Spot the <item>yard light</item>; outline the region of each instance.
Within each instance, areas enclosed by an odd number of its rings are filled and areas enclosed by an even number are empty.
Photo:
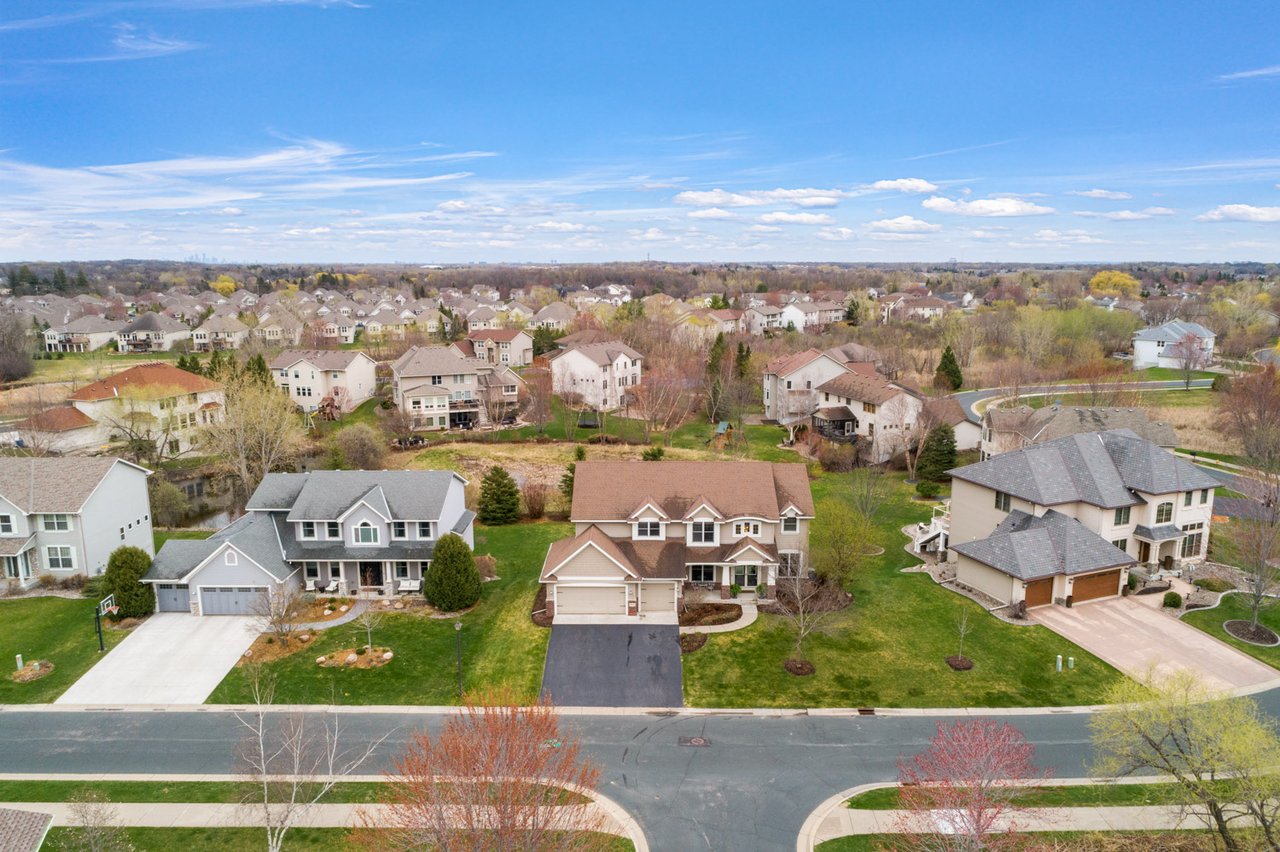
[[[457,651],[457,667],[458,689],[458,697],[461,702],[462,695],[462,680],[461,657],[461,632],[463,625],[461,621],[456,621],[454,625],[457,639],[456,645]]]

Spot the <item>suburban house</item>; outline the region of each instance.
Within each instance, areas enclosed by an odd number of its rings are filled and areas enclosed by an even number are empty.
[[[947,302],[930,295],[910,294],[890,294],[877,299],[877,309],[881,323],[886,323],[892,320],[907,320],[930,321],[941,317],[949,307]]]
[[[264,594],[282,590],[371,597],[420,592],[436,543],[444,534],[457,534],[473,547],[473,512],[465,508],[465,479],[450,471],[315,471],[307,473],[268,473],[247,503],[245,515],[205,540],[170,540],[161,548],[143,582],[154,585],[158,611],[190,612],[202,616],[254,614]]]
[[[303,331],[303,324],[289,315],[265,316],[252,331],[256,337],[271,346],[291,345],[295,346],[300,343]]]
[[[432,431],[453,428],[465,428],[478,423],[485,414],[480,395],[479,368],[473,360],[468,359],[449,347],[439,346],[413,346],[391,365],[393,399],[396,405],[411,417],[415,429]]]
[[[154,552],[147,481],[150,471],[124,460],[107,457],[82,458],[0,457],[0,559],[3,563],[6,583],[11,590],[31,588],[44,575],[60,580],[74,575],[95,576],[103,573],[111,553],[121,546],[135,546],[150,554]]]
[[[494,308],[487,306],[480,306],[471,311],[467,316],[467,331],[472,332],[488,329],[496,329],[500,325],[498,313]]]
[[[123,353],[142,353],[171,350],[176,343],[191,339],[191,330],[186,324],[165,315],[149,312],[141,315],[120,329],[117,335],[118,350]]]
[[[812,428],[829,440],[855,443],[862,457],[872,464],[882,463],[903,450],[922,411],[924,402],[918,392],[878,376],[845,371],[815,387],[818,408],[812,415]]]
[[[782,328],[792,327],[798,330],[813,330],[844,320],[844,306],[829,302],[818,302],[796,301],[782,307],[779,316]]]
[[[583,344],[561,349],[549,356],[553,391],[556,395],[577,394],[584,405],[599,411],[609,411],[627,404],[627,394],[641,383],[643,356],[622,342],[616,341]]]
[[[376,362],[364,352],[347,350],[290,350],[282,353],[272,360],[269,366],[274,381],[286,395],[305,411],[316,411],[325,399],[332,400],[340,412],[349,412],[374,395],[376,388]]]
[[[552,302],[539,310],[534,316],[531,325],[536,328],[547,328],[553,331],[565,331],[572,324],[577,312],[570,306],[563,302]]]
[[[817,386],[849,371],[844,363],[831,355],[812,348],[790,355],[780,356],[769,361],[764,370],[763,383],[764,419],[785,424],[808,419],[818,406]]]
[[[192,332],[193,349],[197,352],[238,350],[249,336],[250,329],[234,316],[213,316]]]
[[[1201,369],[1212,364],[1216,338],[1214,332],[1198,323],[1179,320],[1173,320],[1162,325],[1141,329],[1133,335],[1133,370],[1139,370],[1154,367],[1178,369],[1186,364],[1195,369]]]
[[[151,441],[164,445],[165,454],[176,455],[192,449],[199,427],[217,421],[225,403],[223,385],[166,363],[152,363],[136,366],[81,388],[68,397],[68,405],[47,410],[14,426],[24,443],[33,448],[62,453],[101,449],[110,444],[136,440]]]
[[[744,311],[742,322],[747,331],[756,335],[762,335],[769,331],[785,329],[786,325],[781,308],[769,305],[755,305]]]
[[[51,327],[43,332],[45,350],[49,352],[84,352],[93,351],[108,345],[117,339],[117,335],[126,324],[121,321],[111,320],[95,315],[86,315],[63,325]]]
[[[1214,476],[1125,428],[1072,435],[1007,452],[952,471],[948,557],[956,564],[956,581],[1007,605],[1023,602],[1029,607],[1058,603],[1067,605],[1119,594],[1132,567],[1148,575],[1172,574],[1205,557],[1215,490],[1220,483]]]
[[[338,313],[333,319],[321,320],[312,324],[310,330],[312,337],[321,342],[336,344],[349,344],[354,342],[357,329],[356,321]]]
[[[583,461],[576,465],[571,513],[576,535],[551,544],[540,575],[546,590],[546,607],[557,623],[613,618],[620,623],[647,619],[674,624],[686,586],[713,589],[727,599],[734,585],[749,594],[758,589],[771,598],[778,577],[794,576],[807,568],[809,526],[815,511],[805,465],[748,461]]]
[[[1177,447],[1178,437],[1171,424],[1161,421],[1151,421],[1144,410],[1135,408],[1099,407],[1075,407],[1056,404],[1039,409],[1021,405],[1011,408],[989,408],[983,413],[980,452],[981,460],[1009,451],[1079,433],[1128,428],[1140,437],[1167,449]]]
[[[533,342],[531,336],[523,330],[513,329],[490,329],[470,332],[466,339],[470,344],[474,357],[494,366],[526,366],[533,361]]]

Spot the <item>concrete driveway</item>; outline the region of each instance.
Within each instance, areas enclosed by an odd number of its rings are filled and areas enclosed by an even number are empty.
[[[682,668],[678,625],[553,625],[545,663],[542,693],[559,706],[654,707],[682,707]]]
[[[146,620],[65,692],[55,703],[99,706],[125,704],[201,704],[251,645],[257,634],[253,628],[254,618],[237,616],[199,617],[184,613],[157,613]]]
[[[1255,688],[1263,684],[1280,685],[1280,672],[1235,649],[1199,630],[1129,598],[1116,598],[1072,607],[1047,606],[1029,610],[1030,617],[1131,676],[1141,676],[1154,666],[1157,673],[1187,669],[1195,671],[1210,686],[1223,690]]]

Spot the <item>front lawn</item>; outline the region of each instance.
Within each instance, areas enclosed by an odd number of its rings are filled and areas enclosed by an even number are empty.
[[[1243,642],[1227,633],[1221,625],[1228,620],[1251,621],[1250,606],[1247,595],[1237,593],[1229,593],[1223,596],[1220,605],[1211,609],[1193,610],[1183,615],[1183,621],[1275,668],[1280,668],[1280,646],[1266,647]],[[1280,610],[1273,606],[1262,608],[1258,622],[1280,634]]]
[[[829,620],[826,631],[807,639],[805,653],[817,668],[814,676],[798,677],[785,672],[781,664],[793,653],[794,633],[783,616],[762,615],[754,625],[741,631],[710,636],[705,647],[683,657],[686,702],[693,707],[828,707],[905,706],[928,707],[1081,705],[1098,702],[1119,674],[1105,663],[1042,626],[1013,626],[988,615],[976,604],[935,584],[926,574],[901,574],[900,569],[919,561],[903,549],[902,525],[930,518],[929,505],[911,499],[912,491],[901,474],[892,474],[893,490],[882,511],[874,543],[885,548],[885,554],[870,559],[848,588],[854,595],[853,606]],[[944,658],[957,652],[956,618],[967,610],[973,630],[966,639],[965,653],[976,665],[970,672],[952,672]],[[847,474],[820,474],[812,483],[815,501],[844,497]],[[1076,657],[1075,671],[1055,672],[1057,654]]]
[[[258,852],[264,848],[265,834],[263,828],[238,827],[234,828],[154,828],[130,827],[123,830],[132,847],[140,852],[171,852],[178,850],[193,852]],[[350,841],[351,830],[339,828],[310,828],[298,827],[290,830],[286,836],[284,848],[287,852],[302,850],[323,850],[327,852],[346,852],[367,848]],[[77,848],[78,830],[60,827],[51,828],[42,850]],[[635,848],[627,838],[613,837],[612,852],[626,852]]]
[[[169,529],[167,530],[153,530],[154,548],[157,553],[165,542],[172,539],[189,540],[201,540],[209,537],[216,531],[211,529]]]
[[[304,650],[263,666],[276,677],[275,703],[401,704],[442,705],[458,703],[454,618],[439,619],[412,614],[390,613],[374,635],[374,644],[391,648],[396,656],[387,666],[367,670],[324,668],[315,664],[315,658],[330,651],[363,644],[353,624],[330,629]],[[476,553],[496,556],[498,580],[484,583],[482,602],[460,619],[464,692],[500,686],[510,687],[518,700],[533,701],[538,697],[549,631],[533,625],[529,616],[542,562],[551,541],[570,534],[571,526],[559,523],[542,523],[495,527],[476,526]],[[209,703],[242,703],[250,699],[244,669],[233,669],[209,697]]]
[[[1052,808],[1077,807],[1145,806],[1177,804],[1185,794],[1179,785],[1168,783],[1136,783],[1122,784],[1049,785],[1023,789],[1015,803],[1020,807]],[[899,807],[899,786],[872,789],[847,801],[845,806],[859,810],[892,810]]]
[[[10,666],[16,654],[22,654],[26,664],[39,659],[54,663],[53,672],[39,679],[25,684],[15,682],[6,675],[0,681],[0,703],[51,703],[101,658],[94,625],[96,601],[55,597],[36,597],[0,601],[0,659]],[[104,637],[108,650],[127,635],[126,631],[103,628]]]

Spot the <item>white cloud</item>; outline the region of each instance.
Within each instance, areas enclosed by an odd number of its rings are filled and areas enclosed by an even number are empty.
[[[690,218],[709,220],[730,220],[738,218],[738,215],[730,211],[717,207],[708,208],[690,211],[686,214]]]
[[[1215,79],[1219,81],[1231,81],[1235,80],[1274,77],[1280,76],[1280,65],[1274,65],[1242,71],[1221,75]]]
[[[543,221],[532,226],[537,230],[551,232],[569,233],[586,231],[588,227],[582,224],[562,221]]]
[[[854,236],[854,231],[846,227],[837,227],[833,228],[823,228],[814,233],[816,237],[826,241],[837,242],[850,241]]]
[[[660,229],[655,227],[651,227],[642,231],[640,230],[632,230],[628,232],[634,239],[642,241],[661,241],[671,239],[666,233]]]
[[[924,208],[938,212],[960,215],[988,217],[1016,217],[1046,215],[1056,212],[1053,208],[1014,198],[992,198],[969,201],[952,199],[941,196],[933,196],[921,203]]]
[[[1097,218],[1115,221],[1132,221],[1145,220],[1160,216],[1168,216],[1173,215],[1177,212],[1171,208],[1161,207],[1149,207],[1139,211],[1129,210],[1107,211],[1075,211],[1074,215],[1087,218]]]
[[[896,218],[872,221],[865,225],[873,231],[903,233],[914,233],[935,232],[941,229],[940,225],[927,222],[908,215],[903,215]]]
[[[683,205],[696,206],[720,206],[735,207],[758,206],[767,203],[744,194],[733,193],[720,189],[707,191],[685,191],[677,194],[674,198],[675,203]]]
[[[1064,231],[1049,229],[1037,230],[1031,238],[1039,242],[1066,244],[1103,244],[1109,242],[1085,231],[1076,229]]]
[[[1080,191],[1070,191],[1066,194],[1071,195],[1095,199],[1122,200],[1132,199],[1132,194],[1125,192],[1095,188],[1090,190]]]
[[[779,233],[785,231],[781,227],[770,225],[757,224],[749,227],[745,230],[752,233]]]
[[[1265,223],[1280,222],[1280,207],[1264,207],[1242,204],[1229,204],[1216,207],[1198,217],[1198,221],[1232,221]]]
[[[834,222],[833,218],[828,214],[773,212],[759,216],[759,221],[765,223],[782,223],[815,225],[820,224],[829,224]]]
[[[871,184],[867,188],[880,191],[896,191],[905,193],[916,194],[937,191],[938,187],[934,184],[921,178],[902,178],[887,180],[878,180]]]
[[[792,189],[776,188],[769,190],[752,190],[735,192],[719,189],[704,191],[689,190],[677,194],[674,198],[675,203],[688,206],[711,207],[746,207],[782,203],[789,203],[802,208],[823,208],[836,206],[842,198],[848,197],[849,193],[835,189],[802,188]]]
[[[218,215],[229,216],[238,216],[243,215],[244,212],[241,208],[228,206],[218,211]]]

